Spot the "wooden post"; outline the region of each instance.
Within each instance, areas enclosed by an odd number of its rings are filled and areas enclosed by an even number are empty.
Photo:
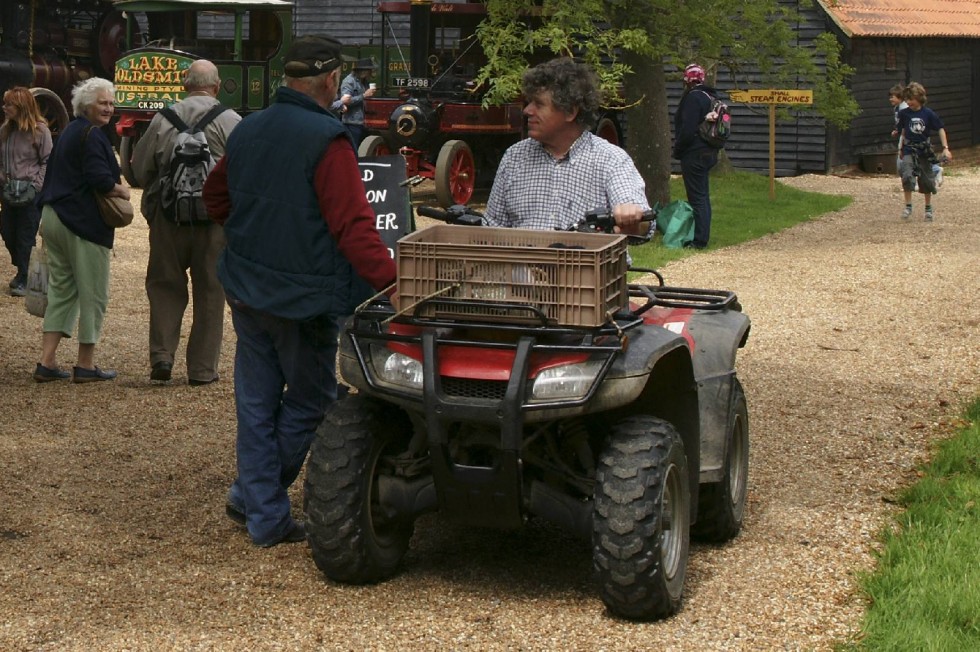
[[[775,107],[775,103],[770,103],[768,108],[769,120],[769,198],[772,202],[775,198],[775,128],[776,122]]]
[[[733,90],[729,92],[729,96],[733,102],[768,104],[769,132],[769,174],[770,178],[769,191],[769,200],[775,200],[775,159],[776,105],[811,105],[813,101],[813,95],[812,90]]]

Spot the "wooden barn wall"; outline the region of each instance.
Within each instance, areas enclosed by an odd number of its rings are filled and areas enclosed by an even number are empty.
[[[789,176],[812,172],[822,173],[828,170],[826,134],[827,128],[824,120],[810,111],[805,110],[789,112],[784,110],[777,120],[775,138],[775,167],[777,176]],[[729,101],[733,124],[732,135],[724,150],[734,167],[741,170],[769,174],[769,122],[767,106],[740,104]],[[797,9],[801,18],[795,28],[795,46],[812,49],[813,40],[827,30],[824,13],[812,7],[798,7],[796,2],[784,2]],[[740,70],[736,78],[728,68],[720,68],[713,83],[724,98],[731,89],[757,89],[770,87],[762,81],[759,70],[750,68]],[[677,81],[668,83],[668,106],[672,121],[683,90],[682,82]],[[788,88],[804,89],[812,87],[801,80],[788,83]],[[679,173],[679,163],[673,161],[674,171]],[[679,73],[672,69],[667,75],[676,77]],[[822,60],[817,63],[823,69]]]
[[[895,143],[890,134],[893,123],[893,110],[888,100],[889,89],[894,85],[918,81],[926,87],[929,106],[943,118],[953,151],[977,144],[976,119],[978,96],[976,63],[980,58],[980,41],[965,39],[855,39],[851,41],[847,62],[857,70],[850,82],[851,90],[862,111],[852,122],[850,129],[838,135],[837,140],[840,146],[833,152],[831,166],[859,165],[862,154],[895,151]]]
[[[382,23],[381,15],[377,10],[377,2],[370,0],[295,0],[294,15],[295,31],[297,35],[316,34],[327,34],[336,38],[346,45],[353,46],[375,46],[380,44],[381,27]],[[408,42],[407,20],[405,26],[398,38]],[[392,38],[389,33],[386,38]]]

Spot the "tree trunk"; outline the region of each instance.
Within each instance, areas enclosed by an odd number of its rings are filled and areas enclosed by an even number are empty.
[[[663,65],[645,56],[641,56],[625,51],[622,56],[624,62],[631,66],[633,73],[624,80],[625,94],[631,103],[641,100],[637,106],[628,110],[626,146],[646,184],[646,194],[651,207],[656,201],[663,205],[670,201],[669,181],[671,170],[671,151],[670,118],[667,105],[666,78]]]

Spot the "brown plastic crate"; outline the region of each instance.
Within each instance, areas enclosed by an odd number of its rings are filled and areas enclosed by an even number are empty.
[[[626,276],[626,237],[622,235],[443,225],[438,225],[404,236],[397,244],[398,288],[401,306],[405,308],[432,297],[473,300],[454,305],[434,302],[422,308],[421,316],[452,319],[530,323],[538,321],[530,312],[508,311],[486,305],[492,303],[529,305],[540,309],[551,323],[562,326],[595,327],[607,322],[607,313],[625,307],[628,299]]]

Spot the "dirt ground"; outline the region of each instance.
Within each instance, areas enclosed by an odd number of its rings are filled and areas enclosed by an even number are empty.
[[[736,291],[754,327],[737,365],[749,402],[752,444],[749,498],[744,532],[727,546],[692,545],[684,608],[676,617],[654,624],[633,624],[608,617],[591,584],[589,546],[537,521],[520,532],[467,531],[430,516],[420,521],[401,575],[379,586],[349,587],[324,581],[304,544],[258,549],[223,515],[223,499],[234,470],[233,332],[228,318],[219,384],[189,388],[182,363],[168,386],[150,384],[144,282],[148,232],[142,220],[119,232],[112,264],[112,300],[96,362],[121,374],[114,383],[34,383],[30,376],[40,351],[40,320],[27,315],[19,298],[0,298],[0,650],[24,650],[826,650],[856,634],[863,608],[854,577],[872,567],[876,532],[890,521],[895,491],[913,481],[931,442],[949,432],[965,402],[977,394],[980,376],[980,222],[975,202],[980,193],[980,173],[953,168],[936,201],[936,222],[924,223],[920,196],[913,220],[899,219],[902,202],[896,178],[807,176],[786,181],[794,186],[855,196],[851,207],[745,245],[699,253],[663,270],[674,285],[728,288]],[[74,364],[74,342],[64,341],[59,355],[62,366]]]

